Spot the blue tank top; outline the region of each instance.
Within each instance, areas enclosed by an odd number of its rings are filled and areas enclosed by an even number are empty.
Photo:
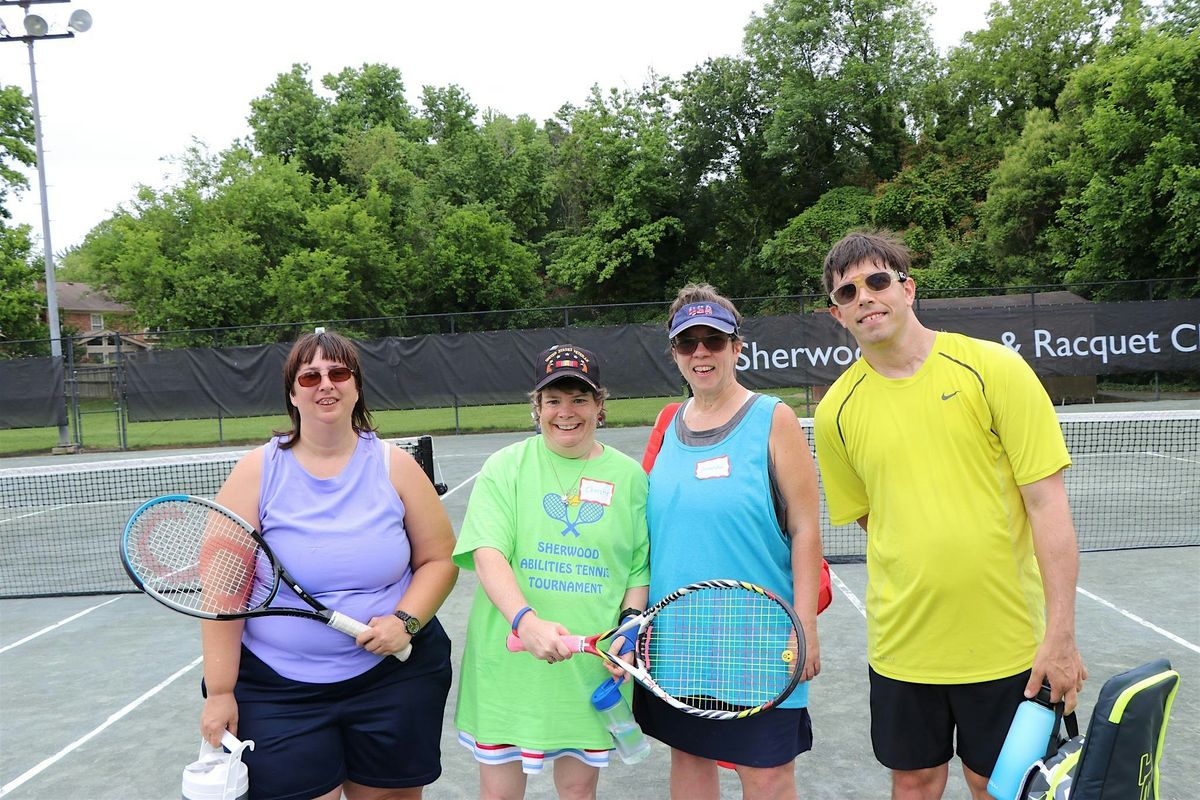
[[[366,623],[373,617],[392,614],[412,578],[410,545],[404,525],[405,507],[390,481],[380,440],[372,434],[360,437],[351,459],[338,475],[325,479],[315,478],[300,465],[291,450],[280,450],[278,438],[265,445],[259,507],[262,533],[269,546],[300,585],[326,606]],[[286,617],[267,617],[247,620],[242,643],[279,674],[297,681],[329,683],[357,676],[379,663],[380,657],[363,650],[349,636],[311,620]],[[308,608],[285,584],[271,605]]]
[[[681,586],[701,580],[725,578],[757,583],[791,602],[793,591],[790,548],[773,505],[769,474],[769,436],[777,398],[759,394],[744,417],[720,441],[699,446],[681,444],[674,419],[669,426],[649,477],[648,517],[650,536],[650,605]],[[807,707],[808,684],[802,682],[781,707],[798,708]]]

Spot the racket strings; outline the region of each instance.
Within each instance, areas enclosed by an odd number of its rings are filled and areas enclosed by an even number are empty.
[[[659,610],[643,635],[642,656],[647,670],[666,693],[698,709],[727,711],[754,708],[773,701],[790,686],[804,659],[791,615],[771,597],[745,590],[703,589],[689,592]]]
[[[127,557],[131,566],[147,589],[175,606],[207,614],[226,614],[241,613],[265,604],[270,598],[271,582],[255,580],[261,552],[252,536],[241,524],[212,508],[185,501],[165,501],[149,508],[136,520],[131,531]]]

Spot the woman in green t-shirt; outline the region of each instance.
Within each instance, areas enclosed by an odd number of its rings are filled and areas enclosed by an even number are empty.
[[[540,772],[544,763],[553,760],[555,785],[560,798],[595,798],[599,767],[607,765],[613,742],[589,696],[610,674],[598,658],[575,658],[558,637],[565,633],[590,633],[614,625],[624,608],[644,609],[648,587],[647,480],[637,461],[595,440],[607,393],[600,384],[596,358],[590,351],[571,345],[555,345],[538,356],[531,399],[541,434],[503,448],[488,459],[476,481],[454,555],[456,565],[477,571],[480,585],[470,613],[455,720],[460,740],[480,763],[480,798],[523,797],[527,775]],[[520,637],[527,653],[509,653],[505,641],[511,631]]]

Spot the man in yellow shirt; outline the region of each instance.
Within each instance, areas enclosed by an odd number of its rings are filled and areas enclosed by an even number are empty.
[[[1050,399],[1023,358],[999,344],[924,328],[912,309],[915,293],[906,247],[890,233],[852,232],[833,247],[824,263],[824,282],[834,304],[830,312],[855,338],[863,355],[837,380],[816,411],[817,455],[833,525],[857,521],[867,532],[867,611],[873,747],[878,760],[893,772],[893,799],[942,797],[955,745],[974,799],[987,799],[986,784],[1018,704],[1048,681],[1054,698],[1072,707],[1087,675],[1075,642],[1074,603],[1079,555],[1061,471],[1071,464]]]

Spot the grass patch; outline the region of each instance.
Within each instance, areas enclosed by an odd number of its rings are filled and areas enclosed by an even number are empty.
[[[133,422],[127,424],[128,449],[133,450],[241,445],[257,445],[267,440],[273,430],[286,430],[290,424],[286,414],[260,417]],[[391,437],[431,434],[475,433],[533,430],[529,403],[460,407],[457,411],[453,408],[377,411],[373,416],[381,434]],[[81,406],[80,432],[85,452],[119,451],[117,412],[112,402],[93,401]],[[606,403],[608,427],[651,426],[662,406],[681,397],[612,399]],[[58,429],[51,427],[0,431],[0,456],[49,453],[58,441]],[[813,407],[809,388],[770,390],[802,416],[811,416]]]

